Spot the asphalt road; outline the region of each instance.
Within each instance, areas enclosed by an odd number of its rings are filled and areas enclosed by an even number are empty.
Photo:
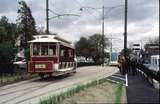
[[[116,67],[107,67],[95,66],[91,66],[89,67],[83,67],[77,68],[77,73],[76,73],[72,75],[60,77],[55,77],[43,79],[37,78],[29,80],[16,83],[9,85],[5,85],[7,86],[0,87],[0,104],[32,104],[39,103],[40,99],[60,92],[77,85],[81,83],[85,83],[86,81],[90,81],[92,80],[110,76],[119,71],[118,70]]]

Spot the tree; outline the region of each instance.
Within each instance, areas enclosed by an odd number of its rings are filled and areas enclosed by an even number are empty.
[[[146,43],[151,44],[159,44],[160,43],[159,38],[159,36],[153,38],[149,38],[148,42]]]
[[[95,34],[89,37],[89,42],[91,45],[89,49],[90,50],[90,54],[95,62],[97,63],[101,63],[102,62],[103,54],[102,54],[104,50],[102,50],[103,44],[105,49],[109,44],[107,44],[108,42],[107,43],[108,40],[105,36],[104,39],[104,45],[102,39],[102,35],[100,34]],[[108,53],[104,52],[106,58],[107,55],[107,54]]]
[[[7,34],[7,32],[6,32],[4,27],[2,26],[0,26],[0,43],[1,43],[5,42],[5,38]]]
[[[13,61],[16,54],[17,50],[14,45],[14,44],[7,43],[3,43],[1,44],[0,45],[0,75],[3,73],[13,73]]]
[[[27,41],[31,40],[33,35],[37,34],[36,28],[36,24],[34,19],[32,15],[32,13],[30,9],[25,2],[26,1],[19,1],[18,4],[19,4],[18,15],[17,21],[19,29],[19,34],[22,35],[22,47],[25,47],[27,45]]]
[[[16,39],[18,33],[17,32],[18,28],[17,30],[17,25],[14,23],[10,23],[8,22],[8,18],[6,16],[2,16],[0,19],[0,43],[9,43],[14,44],[15,43],[15,39]]]
[[[37,33],[42,35],[46,34],[44,27],[45,26],[41,26],[37,28]]]
[[[132,52],[132,50],[128,48],[126,50],[126,56],[129,57]],[[124,56],[124,49],[122,49],[120,53],[120,54]]]
[[[86,58],[90,57],[90,51],[89,53],[90,50],[89,49],[90,45],[87,38],[83,37],[81,37],[79,41],[75,44],[76,51],[76,55],[79,56],[84,56]]]
[[[147,43],[145,44],[144,49],[147,50],[148,46],[148,44],[153,44],[154,46],[154,44],[159,46],[160,42],[159,40],[159,36],[153,38],[149,38]]]
[[[0,19],[0,67],[1,65],[0,70],[0,74],[5,73],[12,73],[13,71],[13,62],[15,55],[17,51],[15,45],[14,47],[15,40],[17,36],[17,25],[14,23],[10,23],[8,22],[8,18],[6,16],[2,16]]]
[[[102,35],[100,34],[95,34],[91,36],[90,35],[89,39],[85,38],[86,37],[81,37],[79,41],[75,44],[76,50],[77,57],[78,56],[83,56],[87,58],[91,57],[94,61],[96,63],[101,63],[102,61],[102,45],[103,47]],[[105,36],[104,41],[105,39],[104,44],[105,49],[108,45],[107,42],[108,40]],[[105,56],[106,58],[107,54],[105,51]]]

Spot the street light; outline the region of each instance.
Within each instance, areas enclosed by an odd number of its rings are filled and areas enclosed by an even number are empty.
[[[83,9],[91,9],[95,10],[100,9],[102,10],[102,43],[103,41],[102,46],[102,55],[103,59],[102,57],[103,67],[104,65],[104,60],[105,62],[104,55],[104,22],[105,16],[104,18],[105,12],[104,14],[104,9],[108,9],[107,13],[108,12],[109,12],[114,9],[118,7],[124,6],[122,5],[116,5],[118,6],[110,7],[106,7],[102,6],[102,8],[97,8],[91,7],[85,6],[87,7],[82,7],[81,6],[80,11],[83,11]]]

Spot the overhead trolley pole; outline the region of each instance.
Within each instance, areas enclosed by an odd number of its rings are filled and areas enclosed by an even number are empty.
[[[46,34],[49,34],[49,9],[48,0],[46,0]]]
[[[102,8],[102,61],[103,67],[105,62],[105,58],[104,45],[104,5]]]
[[[125,13],[123,14],[125,14],[124,18],[125,16],[124,21],[124,56],[126,59],[127,53],[127,14],[128,10],[127,12],[128,6],[128,0],[125,0]]]

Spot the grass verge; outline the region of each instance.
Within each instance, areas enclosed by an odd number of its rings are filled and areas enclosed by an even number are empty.
[[[123,85],[122,83],[118,83],[117,87],[116,94],[115,102],[116,104],[121,102],[122,91]]]
[[[77,87],[66,90],[68,91],[62,92],[60,94],[54,95],[48,97],[44,97],[40,99],[40,104],[58,104],[66,98],[69,97],[73,96],[74,94],[79,92],[85,90],[85,89],[90,87],[93,86],[104,83],[104,82],[115,83],[111,81],[106,78],[102,78],[104,79],[101,79],[89,82],[89,83],[81,85],[77,85]],[[118,103],[120,103],[121,99],[122,92],[122,88],[123,84],[118,84],[116,94],[116,98],[115,102]]]
[[[37,74],[32,75],[24,74],[4,74],[6,75],[1,75],[0,78],[0,87],[5,85],[10,84],[17,82],[26,80],[34,78],[38,76]]]

